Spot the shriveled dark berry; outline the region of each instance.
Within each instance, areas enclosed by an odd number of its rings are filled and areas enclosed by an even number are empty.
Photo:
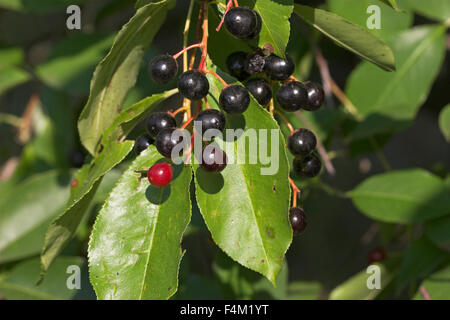
[[[144,135],[140,135],[135,141],[134,149],[137,155],[138,155],[143,151],[149,147],[150,145],[154,143],[154,138],[147,134],[142,134]]]
[[[213,148],[209,145],[202,149],[202,160],[201,167],[205,170],[211,172],[219,172],[226,168],[227,162],[227,156],[225,152],[218,147]]]
[[[384,260],[386,257],[386,253],[384,249],[382,248],[375,248],[369,253],[368,260],[369,264],[372,264],[376,262],[380,262]]]
[[[293,74],[295,67],[295,65],[293,61],[290,57],[286,55],[286,60],[273,54],[272,54],[266,58],[264,69],[265,72],[268,77],[273,80],[285,80],[289,78]]]
[[[240,81],[247,79],[250,75],[245,71],[245,64],[247,57],[247,53],[240,51],[233,53],[229,55],[226,61],[227,68],[231,75],[238,79]]]
[[[307,222],[306,215],[303,209],[296,207],[291,207],[289,211],[289,217],[292,229],[293,229],[294,233],[294,234],[298,234],[302,232],[303,232],[307,225]]]
[[[149,71],[150,75],[154,81],[161,83],[166,83],[174,78],[178,70],[178,65],[176,60],[170,55],[161,55],[152,59],[149,65]]]
[[[247,110],[250,102],[250,97],[247,89],[242,86],[238,85],[231,85],[224,88],[221,93],[219,97],[219,103],[223,110],[229,113],[242,113]]]
[[[311,153],[315,149],[316,145],[316,138],[313,132],[304,128],[295,130],[287,139],[288,148],[293,155],[298,156],[305,156]]]
[[[209,84],[208,80],[204,74],[196,70],[188,70],[181,75],[178,80],[178,89],[181,94],[186,98],[192,100],[199,100],[203,98],[208,94],[209,90]]]
[[[236,7],[231,9],[226,13],[224,21],[224,25],[228,32],[237,38],[242,39],[251,39],[257,36],[261,28],[259,24],[258,17],[258,13],[251,9],[244,7]]]
[[[156,137],[161,130],[168,128],[172,128],[176,127],[176,120],[172,116],[167,113],[163,112],[157,112],[150,114],[150,115],[147,120],[147,131],[151,137],[156,138]]]
[[[305,106],[308,102],[308,97],[306,88],[300,82],[296,81],[290,81],[283,84],[277,91],[276,98],[280,106],[285,110],[291,112],[296,111]]]
[[[207,130],[211,129],[215,129],[221,131],[223,131],[225,127],[226,121],[225,115],[220,111],[215,109],[207,109],[199,113],[195,120],[201,122],[201,126],[202,130],[201,134],[203,135]]]
[[[246,59],[244,66],[245,70],[248,74],[253,75],[260,73],[264,71],[265,61],[265,57],[260,52],[257,52],[250,54]]]
[[[311,178],[316,176],[320,173],[321,167],[322,165],[320,160],[316,155],[312,154],[311,154],[304,157],[296,157],[293,161],[293,169],[296,174],[303,177]]]
[[[271,87],[267,81],[265,79],[261,78],[255,78],[248,81],[247,81],[245,85],[248,90],[258,102],[260,105],[264,106],[268,104],[272,98],[272,91]]]
[[[162,163],[157,163],[155,164],[149,169],[147,174],[149,182],[154,186],[163,187],[169,184],[171,181],[173,177],[173,169],[171,165],[169,163],[165,162],[160,162]]]
[[[182,137],[177,138],[172,134],[179,129],[173,128],[168,128],[164,129],[157,135],[155,145],[160,154],[167,158],[171,158],[173,148],[177,145],[177,144],[182,143]]]
[[[304,85],[307,91],[308,96],[308,100],[307,104],[302,108],[309,111],[314,111],[320,108],[323,103],[324,99],[324,93],[323,89],[320,84],[311,82],[310,83],[309,81],[304,83]]]

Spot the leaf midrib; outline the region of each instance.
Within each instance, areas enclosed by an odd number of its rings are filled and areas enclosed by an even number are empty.
[[[408,202],[419,205],[424,205],[431,208],[441,208],[438,206],[436,206],[428,204],[427,200],[416,200],[416,198],[410,197],[406,195],[397,195],[389,193],[368,191],[353,191],[355,192],[350,192],[350,196],[353,197],[361,197],[379,199],[395,200],[398,201]]]

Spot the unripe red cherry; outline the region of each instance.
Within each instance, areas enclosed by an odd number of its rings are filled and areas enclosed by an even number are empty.
[[[150,183],[151,184],[155,186],[162,187],[168,185],[171,181],[173,177],[173,169],[171,165],[169,163],[165,162],[160,162],[162,163],[157,163],[151,167],[148,171],[148,179]]]

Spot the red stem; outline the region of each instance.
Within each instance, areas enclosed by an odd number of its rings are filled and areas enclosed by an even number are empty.
[[[216,29],[217,33],[220,30],[224,21],[226,13],[227,13],[232,6],[233,4],[233,0],[229,0],[226,7],[225,11],[219,24],[217,28]],[[237,8],[238,4],[237,6],[237,2],[238,1],[234,0],[235,1],[235,5]]]
[[[187,47],[182,50],[174,55],[173,56],[174,59],[176,59],[185,52],[193,48],[201,47],[202,44],[200,43],[196,43],[198,44],[194,44]]]
[[[212,74],[215,78],[216,77],[226,88],[228,85],[223,78],[221,78],[218,74],[211,70],[208,69],[204,70],[206,71],[204,72]]]

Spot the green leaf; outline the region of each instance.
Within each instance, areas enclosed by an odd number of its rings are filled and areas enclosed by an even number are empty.
[[[399,12],[403,11],[398,7],[396,0],[379,0],[382,2]]]
[[[421,222],[449,214],[450,204],[450,196],[442,180],[426,171],[419,169],[409,169],[411,170],[395,171],[373,176],[363,182],[353,190],[349,194],[357,208],[363,213],[371,218],[384,222],[407,223],[405,224]]]
[[[374,271],[369,269],[364,270],[351,277],[343,283],[333,289],[329,296],[329,300],[373,300],[389,285],[394,278],[396,266],[396,262],[390,261],[372,264],[379,267],[380,273],[380,289],[369,289],[368,282],[372,283],[368,278],[375,275]]]
[[[163,0],[157,3],[151,3],[138,9],[136,13],[118,34],[110,51],[97,67],[92,79],[89,99],[80,116],[78,123],[78,127],[82,143],[91,154],[95,154],[95,149],[103,133],[113,122],[117,116],[128,91],[134,86],[143,57],[147,48],[158,30],[164,21],[170,4],[173,0]]]
[[[290,300],[318,300],[320,296],[322,289],[322,285],[318,282],[297,281],[289,283],[287,297]]]
[[[434,273],[430,276],[425,279],[421,284],[422,288],[423,286],[427,292],[432,300],[450,300],[450,264],[447,267],[441,270]],[[421,294],[419,290],[414,297],[415,300],[423,300],[423,296]]]
[[[2,193],[0,200],[0,263],[11,261],[39,253],[43,243],[45,231],[51,221],[63,208],[68,197],[67,187],[70,180],[68,175],[62,174],[56,171],[51,171],[41,174],[35,175],[21,183]]]
[[[447,21],[450,17],[450,2],[447,0],[429,0],[425,1],[421,0],[400,0],[402,7],[413,10],[422,15],[429,18],[441,21]]]
[[[294,12],[303,19],[325,35],[343,47],[364,59],[369,61],[375,64],[384,70],[391,71],[395,71],[395,58],[391,50],[387,44],[361,27],[354,24],[333,13],[311,7],[295,4],[294,7]]]
[[[396,73],[386,73],[368,63],[361,64],[350,76],[346,90],[347,95],[356,107],[359,113],[365,121],[358,125],[352,134],[354,139],[366,138],[375,134],[395,131],[404,128],[415,116],[419,107],[426,99],[436,76],[439,72],[444,58],[445,50],[445,44],[444,37],[446,29],[442,26],[427,26],[423,27],[417,27],[400,34],[390,42],[395,53],[398,67]]]
[[[30,79],[30,75],[25,71],[19,68],[12,66],[8,66],[10,67],[5,67],[0,70],[0,95],[17,86],[26,82]]]
[[[425,226],[425,233],[430,239],[434,244],[447,251],[450,251],[450,217],[449,215],[442,218],[432,220],[427,222]]]
[[[292,240],[292,232],[288,218],[288,213],[290,198],[290,190],[288,182],[289,169],[283,137],[276,122],[267,111],[260,107],[253,98],[247,111],[241,115],[226,115],[228,129],[243,129],[244,133],[235,140],[231,139],[224,141],[220,139],[215,139],[227,153],[229,165],[219,174],[209,174],[194,164],[196,184],[196,196],[199,208],[215,242],[224,251],[234,260],[247,267],[264,275],[273,283],[281,267],[284,255]],[[269,155],[273,157],[272,165],[278,164],[278,169],[273,175],[269,175],[274,168],[269,169],[270,164],[262,164],[259,156],[255,164],[250,164],[248,142],[244,152],[245,135],[252,133],[248,129],[256,130],[263,129],[268,130],[267,136],[263,137],[260,132],[254,131],[258,138],[259,149],[267,147]],[[218,97],[224,86],[215,77],[208,75],[210,86],[210,97],[209,102],[212,108],[218,108],[217,101],[214,97]],[[270,143],[271,129],[276,135],[274,141],[278,142],[277,149],[273,151]],[[232,82],[231,77],[221,74],[228,83]],[[232,160],[233,153],[237,161]]]
[[[447,253],[441,250],[425,237],[424,237],[413,242],[407,250],[398,274],[396,281],[396,290],[398,294],[409,285],[414,287],[419,279],[428,275],[444,261],[447,257]]]
[[[381,5],[379,0],[328,0],[329,10],[334,13],[360,26],[385,41],[391,38],[396,34],[407,29],[411,26],[413,19],[413,14],[409,12],[401,14],[384,5]],[[372,5],[377,5],[380,9],[380,28],[370,29],[367,26],[368,20],[372,13],[367,13],[368,8]]]
[[[54,46],[47,60],[36,68],[36,72],[39,78],[49,86],[76,94],[89,94],[89,81],[96,66],[102,59],[113,42],[113,38],[111,35],[97,34],[86,34],[79,33],[70,35]]]
[[[444,107],[440,113],[439,118],[439,124],[441,131],[448,142],[450,142],[450,104],[448,104],[448,105]]]
[[[121,143],[114,142],[104,148],[97,158],[93,159],[91,163],[85,165],[78,171],[73,180],[71,186],[71,194],[68,202],[65,211],[52,222],[47,231],[45,238],[45,243],[41,253],[42,273],[44,275],[51,263],[66,245],[74,235],[90,203],[103,176],[115,166],[123,160],[133,147],[134,141],[125,141]]]
[[[290,31],[290,24],[289,19],[293,11],[293,0],[242,0],[239,4],[242,6],[246,6],[254,9],[260,14],[262,22],[262,28],[257,40],[258,47],[262,47],[266,44],[270,44],[273,46],[275,54],[281,57],[285,57],[286,48],[289,41]]]
[[[70,5],[77,4],[81,4],[87,0],[41,0],[37,1],[27,0],[0,0],[0,7],[11,10],[42,14],[50,11],[59,10],[64,10]]]
[[[190,220],[191,212],[189,189],[192,173],[189,167],[179,166],[174,168],[174,178],[169,186],[162,188],[150,186],[146,176],[137,171],[146,170],[162,158],[155,147],[151,146],[139,156],[125,172],[111,193],[96,220],[89,245],[89,258],[90,278],[99,299],[167,299],[176,292],[178,284],[177,278],[179,266],[182,255],[180,244],[183,234]]]
[[[23,63],[25,59],[25,55],[21,47],[7,47],[5,48],[1,48],[0,51],[0,70],[6,67],[13,66],[19,66]]]
[[[0,295],[9,300],[66,300],[74,298],[74,296],[80,294],[80,290],[67,288],[68,279],[73,273],[72,269],[67,268],[72,267],[83,268],[79,271],[85,271],[83,267],[86,263],[85,259],[78,257],[59,257],[49,270],[48,275],[44,282],[37,287],[35,283],[39,275],[40,267],[39,258],[36,258],[23,261],[16,265],[11,269],[0,275]],[[81,292],[88,293],[91,289],[83,276],[83,272],[80,272],[81,280],[80,279]]]
[[[221,287],[225,299],[236,299],[240,300],[255,299],[261,300],[286,299],[286,295],[288,282],[288,270],[287,263],[284,262],[281,270],[276,282],[276,288],[265,278],[259,274],[241,266],[235,262],[222,252],[218,252],[214,260],[212,268],[216,278],[217,278]]]

